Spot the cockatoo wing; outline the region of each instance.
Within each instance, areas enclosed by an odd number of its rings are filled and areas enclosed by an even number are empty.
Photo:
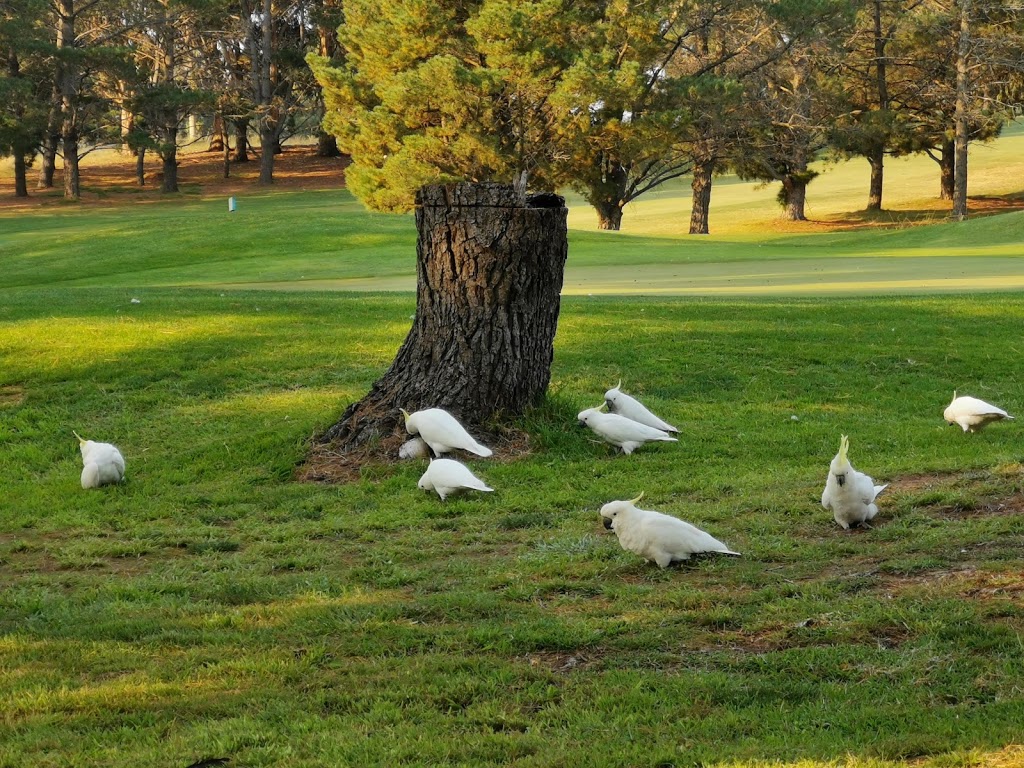
[[[678,440],[661,430],[632,420],[617,414],[605,414],[597,413],[600,418],[596,420],[595,429],[598,433],[614,441],[621,442],[672,441]]]
[[[675,555],[686,555],[707,552],[716,552],[734,554],[726,545],[706,532],[680,519],[658,513],[654,513],[647,518],[647,528],[664,549]]]
[[[609,411],[623,416],[639,423],[667,432],[679,432],[677,428],[664,421],[654,414],[639,401],[631,396],[622,392],[616,387],[606,392],[605,398]]]
[[[492,451],[475,440],[458,421],[455,417],[443,409],[433,408],[416,413],[420,436],[438,453],[449,452],[438,448],[455,448],[465,450],[480,456],[487,457],[492,455]]]
[[[427,471],[433,485],[437,488],[445,487],[450,489],[465,488],[489,492],[493,490],[477,477],[464,465],[454,460],[442,459],[432,461]]]

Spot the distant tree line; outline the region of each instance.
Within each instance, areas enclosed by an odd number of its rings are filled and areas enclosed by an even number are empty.
[[[136,156],[140,184],[147,152],[160,159],[164,191],[177,191],[177,151],[203,135],[226,163],[247,161],[251,133],[260,137],[260,183],[272,184],[275,152],[290,133],[319,133],[321,154],[350,153],[349,186],[370,208],[408,211],[423,184],[449,180],[497,180],[535,188],[573,187],[596,209],[602,229],[619,229],[625,205],[674,177],[692,176],[691,234],[707,233],[713,178],[728,170],[745,179],[777,184],[787,218],[802,220],[813,160],[863,157],[872,169],[865,207],[882,209],[885,158],[923,152],[937,162],[938,191],[959,219],[967,215],[968,144],[993,139],[1022,109],[1024,86],[1024,3],[1006,0],[435,0],[0,0],[0,48],[7,60],[0,78],[0,155],[13,157],[16,195],[28,195],[30,170],[38,187],[53,187],[57,157],[62,158],[64,194],[77,199],[81,191],[78,160],[97,146],[117,145]]]

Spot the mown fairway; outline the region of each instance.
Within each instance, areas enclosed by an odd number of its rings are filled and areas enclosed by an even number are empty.
[[[139,207],[47,210],[0,217],[0,743],[0,766],[184,766],[223,757],[229,766],[418,765],[1010,768],[1024,763],[1024,474],[1020,420],[968,436],[940,419],[954,387],[1023,414],[1024,293],[871,297],[612,297],[591,285],[563,301],[549,400],[514,425],[530,435],[529,455],[467,462],[497,492],[440,500],[416,489],[422,462],[365,467],[358,481],[333,486],[295,480],[313,439],[386,368],[410,325],[412,294],[313,292],[305,281],[361,279],[367,289],[409,279],[415,235],[409,218],[366,215],[344,193],[253,196],[230,218],[221,201],[184,200]],[[693,241],[659,232],[572,233],[570,270],[618,269],[615,286],[681,265],[771,269],[775,261],[831,270],[871,260],[884,270],[907,261],[923,280],[928,257],[955,259],[960,270],[1006,258],[1014,275],[1023,213],[911,229],[838,233],[740,232]],[[687,518],[745,555],[737,559],[705,559],[663,572],[622,550],[600,523],[598,507],[642,492],[643,506]],[[619,457],[574,421],[621,377],[625,388],[683,431],[678,441]],[[874,529],[844,533],[818,502],[840,435],[849,434],[853,465],[889,486]],[[81,464],[73,432],[120,444],[129,465],[124,485],[86,493],[79,486]],[[258,282],[293,290],[255,291],[222,286]]]

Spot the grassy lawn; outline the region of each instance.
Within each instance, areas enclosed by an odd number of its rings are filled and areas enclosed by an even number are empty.
[[[366,468],[360,482],[333,487],[292,480],[310,439],[367,389],[403,338],[414,301],[408,296],[147,289],[137,305],[124,287],[5,289],[0,307],[0,585],[0,766],[180,765],[218,756],[244,766],[373,765],[699,765],[1010,766],[1020,762],[1024,612],[1020,562],[1024,525],[1019,430],[1010,422],[967,436],[939,418],[954,386],[1020,412],[1020,342],[1024,297],[1008,294],[967,297],[734,300],[569,298],[563,306],[549,403],[523,420],[534,452],[518,461],[470,460],[497,493],[440,500],[416,489],[420,463]],[[623,551],[599,523],[599,505],[644,490],[647,506],[689,519],[745,554],[662,571]],[[683,430],[680,442],[617,457],[574,426],[574,416],[621,376],[626,387]],[[840,433],[849,434],[854,465],[891,484],[875,529],[844,534],[817,502]],[[119,443],[128,460],[128,481],[120,487],[83,492],[73,430]]]
[[[1022,416],[1023,212],[912,226],[940,214],[934,163],[914,158],[889,163],[888,229],[861,213],[867,163],[838,165],[811,186],[811,224],[781,225],[771,191],[725,178],[715,191],[711,237],[689,239],[685,184],[667,188],[627,210],[624,233],[595,233],[587,208],[570,196],[570,258],[548,400],[513,426],[530,434],[529,455],[466,461],[496,492],[439,499],[416,488],[422,462],[364,467],[358,481],[334,486],[297,481],[312,440],[388,366],[410,325],[415,234],[411,217],[368,214],[345,191],[245,193],[231,216],[224,201],[192,193],[137,206],[62,204],[0,213],[0,768],[131,765],[158,768],[226,757],[229,766],[702,766],[706,768],[1009,768],[1024,765],[1024,455],[1017,421],[968,436],[940,419],[955,387]],[[683,517],[744,554],[660,570],[621,549],[599,520],[600,505],[643,492],[644,506]],[[617,380],[682,432],[679,440],[619,457],[574,423]],[[850,435],[852,464],[889,486],[873,529],[842,532],[818,501],[841,434]],[[1018,131],[971,155],[975,204],[1019,198],[1024,135]],[[128,462],[126,483],[90,493],[79,488],[81,464],[73,432],[120,445]]]

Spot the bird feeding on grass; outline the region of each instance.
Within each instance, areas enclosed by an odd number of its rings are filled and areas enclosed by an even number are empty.
[[[692,555],[714,552],[734,556],[741,554],[731,550],[723,543],[704,531],[680,519],[654,511],[639,509],[635,505],[643,496],[642,492],[637,498],[626,501],[612,501],[603,505],[600,512],[605,528],[613,531],[617,537],[621,547],[657,564],[661,568],[667,568],[671,562],[688,560]]]
[[[468,451],[482,457],[490,457],[493,452],[475,440],[453,415],[440,408],[429,408],[409,414],[404,409],[400,409],[405,419],[406,431],[413,435],[417,435],[427,444],[437,458],[456,449]]]
[[[679,429],[664,421],[654,414],[636,399],[621,391],[621,378],[617,385],[605,393],[605,403],[611,413],[620,415],[642,424],[661,430],[667,433],[678,433]]]
[[[443,502],[449,494],[462,489],[468,489],[489,492],[494,491],[471,472],[468,467],[457,461],[449,459],[432,459],[426,471],[421,477],[418,483],[418,487],[423,490],[435,490]]]
[[[832,510],[836,522],[846,531],[853,525],[863,524],[875,517],[879,511],[875,502],[878,496],[888,485],[875,485],[871,477],[854,469],[848,458],[848,437],[842,434],[839,451],[831,462],[828,476],[821,500],[822,507]]]
[[[81,438],[76,432],[72,432],[79,441],[83,464],[83,470],[81,476],[81,484],[83,489],[90,489],[120,482],[125,476],[125,461],[119,449],[110,443],[101,443]]]
[[[1014,419],[1004,410],[977,398],[969,396],[958,396],[954,389],[953,399],[944,412],[944,418],[948,423],[960,425],[964,432],[976,432],[993,422],[1005,419],[1012,420]]]
[[[606,406],[603,402],[600,406],[582,411],[578,415],[579,424],[588,427],[605,441],[620,448],[624,454],[629,455],[638,447],[649,441],[677,442],[676,438],[672,437],[662,430],[634,421],[624,416],[612,413],[603,413],[600,409]]]

